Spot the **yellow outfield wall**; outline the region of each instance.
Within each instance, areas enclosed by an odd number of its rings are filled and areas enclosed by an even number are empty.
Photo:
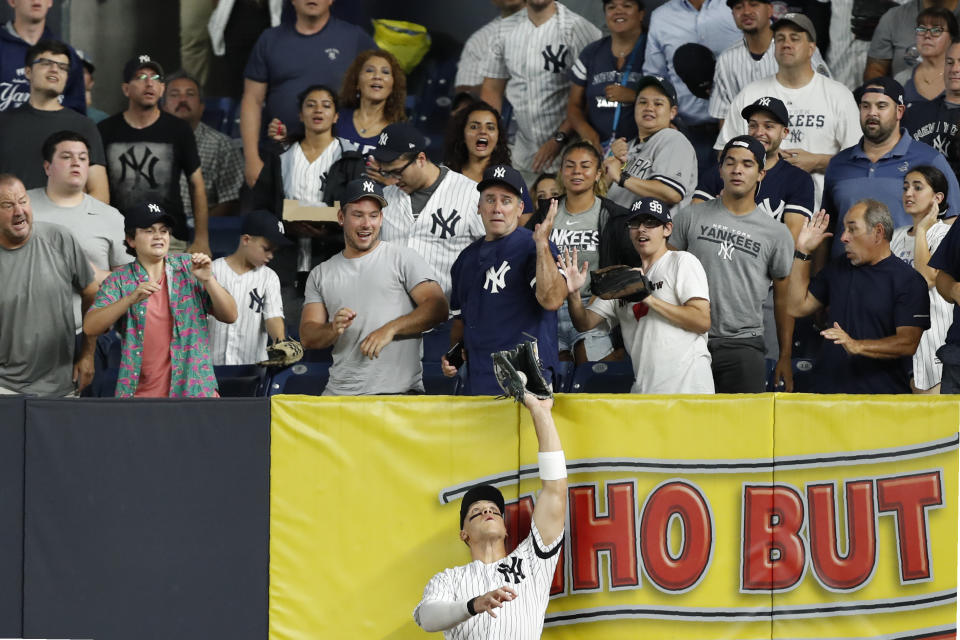
[[[567,533],[545,621],[544,639],[795,640],[877,638],[956,638],[958,432],[959,402],[951,397],[766,395],[734,397],[559,395],[553,412],[566,454],[569,476]],[[440,397],[328,398],[277,395],[272,402],[270,567],[270,639],[411,639],[432,637],[416,627],[411,614],[432,574],[469,561],[469,553],[458,537],[459,500],[468,487],[481,481],[496,483],[505,494],[511,546],[526,535],[537,489],[536,437],[527,411],[511,402],[486,398]]]

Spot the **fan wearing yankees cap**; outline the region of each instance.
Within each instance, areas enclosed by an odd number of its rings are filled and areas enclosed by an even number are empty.
[[[711,358],[707,345],[707,334],[711,323],[710,300],[707,276],[699,260],[687,251],[669,251],[667,243],[674,228],[668,205],[654,198],[641,198],[633,204],[628,221],[630,238],[642,261],[642,271],[650,284],[641,300],[593,298],[587,307],[580,301],[579,288],[585,281],[590,267],[586,262],[577,269],[578,252],[565,252],[561,262],[567,277],[569,314],[577,330],[586,331],[606,322],[611,326],[620,325],[625,345],[630,354],[635,374],[632,392],[653,394],[714,393],[714,383],[710,366]]]
[[[945,157],[936,149],[911,137],[900,123],[905,110],[903,89],[899,83],[888,77],[879,77],[867,82],[857,90],[856,95],[860,110],[860,124],[863,135],[857,144],[842,150],[831,160],[826,173],[823,208],[830,217],[832,229],[840,230],[844,229],[844,217],[855,203],[866,198],[876,199],[887,205],[893,217],[895,227],[912,226],[912,218],[905,211],[902,203],[903,181],[910,169],[917,166],[930,165],[940,170],[948,180],[947,207],[943,217],[953,217],[960,213],[960,186]],[[834,233],[831,255],[837,257],[844,254],[844,244],[839,241],[839,233]]]
[[[789,133],[781,148],[781,155],[784,160],[811,174],[816,185],[814,208],[819,207],[823,186],[823,174],[831,157],[842,149],[855,143],[858,136],[857,108],[849,89],[840,83],[814,71],[811,62],[816,51],[816,31],[809,17],[799,13],[786,13],[773,24],[774,54],[777,64],[776,73],[749,83],[732,99],[723,126],[714,146],[714,150],[721,150],[730,139],[748,133],[747,122],[741,117],[742,109],[763,97],[775,97],[783,101],[790,114]]]
[[[786,305],[787,283],[793,261],[794,241],[787,227],[769,216],[754,200],[758,184],[764,178],[765,148],[760,142],[749,136],[738,136],[727,142],[720,155],[720,171],[724,190],[719,198],[687,207],[675,214],[670,244],[677,249],[689,251],[699,259],[706,271],[711,299],[711,323],[708,342],[715,387],[717,393],[756,393],[765,391],[766,377],[762,306],[772,282],[774,307],[778,336],[782,336],[775,377],[788,391],[792,389],[791,348],[792,323],[788,323]]]
[[[324,395],[361,395],[423,393],[421,355],[421,334],[447,319],[448,305],[434,271],[418,253],[404,244],[381,241],[382,210],[387,204],[380,184],[365,176],[347,183],[338,216],[344,235],[345,249],[312,269],[308,278],[300,327],[301,342],[305,348],[325,348],[333,345],[333,363]]]
[[[211,348],[214,365],[232,365],[253,364],[267,359],[267,340],[280,341],[285,339],[284,315],[280,281],[276,273],[267,265],[279,249],[293,244],[285,235],[283,222],[267,210],[257,210],[244,215],[241,227],[241,234],[236,251],[228,256],[219,258],[213,262],[213,276],[223,285],[238,303],[238,320],[229,325],[211,318]]]
[[[490,485],[474,485],[463,497],[459,514],[460,538],[470,549],[471,563],[442,570],[430,579],[413,614],[418,625],[428,632],[443,631],[445,640],[536,640],[541,636],[550,590],[563,542],[567,492],[567,469],[561,442],[551,412],[553,398],[539,399],[527,391],[523,401],[531,415],[539,446],[538,465],[542,488],[537,496],[528,535],[508,552],[504,497],[498,488]]]
[[[567,284],[556,263],[559,252],[550,238],[558,208],[557,200],[553,200],[546,217],[533,231],[518,225],[527,188],[519,171],[507,165],[494,165],[486,169],[477,189],[480,193],[480,212],[485,230],[484,237],[472,243],[459,255],[452,268],[451,311],[454,320],[451,332],[451,347],[462,342],[467,368],[466,393],[472,395],[499,395],[502,390],[494,375],[491,353],[513,347],[532,338],[537,340],[539,355],[548,380],[558,367],[557,312],[567,296]],[[442,360],[442,372],[449,377],[457,376],[457,369],[445,356]]]
[[[632,142],[620,137],[611,144],[611,153],[604,161],[605,177],[609,185],[608,197],[620,206],[629,207],[639,197],[654,197],[668,204],[672,209],[689,203],[697,182],[698,166],[696,151],[686,137],[670,125],[677,115],[677,93],[671,81],[659,76],[643,76],[638,85],[638,93],[634,108],[634,116],[638,129],[638,136]]]
[[[812,217],[814,204],[814,184],[810,174],[780,158],[780,146],[789,134],[789,116],[786,106],[779,98],[764,95],[742,110],[740,114],[747,123],[748,134],[760,142],[765,149],[764,177],[755,196],[756,202],[773,218],[786,224],[795,239],[805,221]],[[723,183],[718,166],[711,166],[702,173],[692,202],[701,202],[718,197],[723,189]]]
[[[170,243],[176,220],[159,203],[145,201],[125,211],[125,234],[127,243],[136,260],[112,272],[103,282],[83,325],[84,332],[91,336],[103,334],[119,321],[122,344],[122,355],[115,393],[116,397],[214,397],[219,394],[211,357],[207,314],[227,324],[237,321],[237,305],[230,293],[219,284],[213,274],[211,258],[203,253],[169,254]]]
[[[380,135],[378,146],[372,153],[379,166],[381,175],[396,182],[383,190],[388,205],[383,209],[382,240],[407,245],[420,254],[435,271],[445,295],[450,293],[450,270],[455,259],[466,246],[484,235],[484,228],[478,212],[478,194],[475,181],[444,166],[436,166],[426,155],[427,140],[413,125],[404,122],[388,125]]]

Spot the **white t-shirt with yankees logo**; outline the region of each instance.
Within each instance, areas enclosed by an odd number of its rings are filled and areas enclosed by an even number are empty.
[[[563,533],[546,545],[533,521],[530,533],[513,551],[500,561],[488,565],[477,559],[469,564],[448,569],[434,575],[425,587],[423,597],[413,613],[414,619],[420,624],[420,608],[425,602],[437,600],[451,602],[467,600],[507,585],[516,591],[517,597],[496,610],[496,619],[485,612],[476,615],[444,632],[445,640],[535,640],[540,638],[552,583],[562,545]]]
[[[479,195],[476,181],[451,170],[446,170],[432,194],[417,216],[413,216],[413,206],[409,195],[394,185],[384,188],[384,196],[388,203],[383,212],[380,240],[405,245],[415,250],[435,271],[445,296],[449,298],[451,287],[451,269],[460,252],[472,242],[486,235],[478,209]]]
[[[225,258],[219,258],[212,263],[212,271],[215,278],[231,295],[237,303],[238,317],[234,324],[225,324],[215,319],[212,315],[208,316],[211,343],[210,349],[214,366],[252,364],[268,359],[266,349],[268,337],[264,320],[284,316],[283,312],[279,278],[273,270],[265,265],[239,275],[230,267]]]
[[[596,298],[588,309],[607,320],[611,327],[621,325],[624,344],[630,354],[635,374],[635,382],[631,392],[649,394],[714,394],[714,385],[706,333],[695,333],[674,324],[642,302],[618,300],[604,300]],[[682,305],[694,298],[710,300],[707,276],[700,262],[693,254],[683,251],[669,251],[652,264],[646,274],[651,284],[651,295],[673,305]]]
[[[732,100],[725,120],[714,149],[721,150],[728,141],[736,136],[749,134],[747,122],[741,115],[742,109],[763,97],[775,97],[782,100],[788,111],[790,123],[788,135],[780,145],[781,149],[801,149],[810,153],[834,155],[841,150],[858,144],[862,133],[859,121],[859,108],[850,90],[842,84],[815,72],[813,78],[805,87],[793,89],[783,86],[774,75],[750,83]],[[815,187],[814,211],[819,209],[823,191],[824,173],[811,173]]]

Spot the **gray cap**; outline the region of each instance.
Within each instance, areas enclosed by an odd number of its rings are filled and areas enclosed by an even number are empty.
[[[816,43],[817,37],[816,31],[812,22],[808,17],[801,13],[790,12],[785,14],[771,25],[772,30],[775,32],[781,27],[788,24],[799,28],[807,33],[812,41]]]

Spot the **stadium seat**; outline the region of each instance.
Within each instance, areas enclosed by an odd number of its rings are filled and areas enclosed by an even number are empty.
[[[571,361],[560,361],[557,369],[554,375],[554,393],[565,393],[570,391],[573,380],[573,373],[576,365]]]
[[[257,365],[223,365],[213,367],[218,382],[218,386],[221,397],[256,397],[266,395],[267,376],[265,367]]]
[[[209,97],[204,100],[204,112],[202,116],[202,121],[209,126],[231,137],[239,137],[238,119],[237,114],[239,103],[232,97]]]
[[[321,362],[332,363],[332,354],[333,346],[322,349],[304,349],[304,354],[302,360],[304,362]]]
[[[273,375],[269,385],[269,395],[286,394],[321,395],[327,383],[329,376],[330,362],[302,362],[302,361]]]
[[[574,393],[629,393],[634,382],[634,376],[632,364],[628,359],[624,361],[600,362],[587,362],[579,365],[574,369],[572,383],[570,390]]]
[[[462,390],[462,380],[459,375],[451,378],[444,376],[441,370],[441,365],[439,361],[423,361],[423,382],[426,395],[460,395]]]
[[[431,59],[423,61],[423,70],[426,75],[419,94],[414,102],[411,121],[428,139],[427,155],[431,158],[438,160],[442,158],[445,133],[452,103],[454,82],[457,65],[456,59],[447,59],[443,60]]]
[[[107,368],[97,373],[92,384],[92,397],[114,397],[119,372],[118,368]]]
[[[794,358],[792,362],[794,381],[794,392],[805,393],[809,393],[813,392],[813,383],[814,377],[812,372],[815,362],[813,358]]]
[[[210,246],[214,259],[232,254],[237,248],[241,234],[242,216],[213,216],[208,219],[209,240]]]

